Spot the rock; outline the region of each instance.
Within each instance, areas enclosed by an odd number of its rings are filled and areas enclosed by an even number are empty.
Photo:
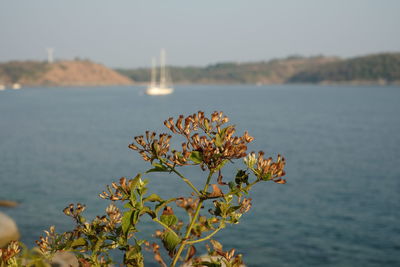
[[[14,240],[18,240],[20,236],[16,223],[10,217],[5,214],[0,212],[0,247],[5,247],[9,242]]]
[[[73,253],[69,252],[57,252],[54,256],[51,261],[51,266],[54,267],[79,267],[79,263],[76,257]]]
[[[0,206],[9,207],[14,207],[18,205],[18,203],[14,201],[4,200],[0,200]]]

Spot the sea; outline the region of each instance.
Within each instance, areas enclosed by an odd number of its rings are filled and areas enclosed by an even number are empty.
[[[97,197],[106,185],[122,177],[130,178],[149,169],[149,164],[142,161],[138,154],[127,147],[135,137],[147,131],[166,132],[163,122],[166,118],[192,114],[200,110],[209,115],[214,111],[223,111],[236,126],[238,135],[247,130],[256,139],[249,145],[249,152],[262,150],[269,156],[283,155],[286,160],[287,184],[283,185],[270,182],[259,183],[250,193],[253,204],[252,209],[243,216],[239,224],[229,226],[214,237],[228,249],[235,248],[242,255],[246,266],[400,266],[400,86],[357,86],[277,85],[263,86],[241,85],[177,85],[173,94],[164,96],[147,96],[141,86],[62,88],[25,88],[0,92],[0,198],[20,202],[18,207],[0,209],[15,220],[21,232],[21,240],[30,248],[48,226],[55,225],[57,231],[67,231],[73,228],[73,222],[61,212],[70,203],[84,203],[87,207],[85,214],[89,218],[102,214],[108,202]],[[143,176],[149,180],[149,193],[157,193],[163,197],[190,193],[190,188],[174,175],[151,173]],[[181,171],[199,186],[204,183],[205,174],[199,167],[185,168]],[[229,165],[223,174],[226,181],[232,180],[236,170],[243,166],[240,160]],[[154,227],[150,219],[140,227],[143,238],[150,238]],[[145,266],[157,266],[148,252]],[[204,247],[198,246],[198,252],[205,252]],[[179,146],[179,139],[172,144]]]

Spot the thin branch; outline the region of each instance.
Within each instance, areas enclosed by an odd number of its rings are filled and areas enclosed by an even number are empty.
[[[178,175],[181,179],[193,189],[198,196],[202,195],[201,194],[195,186],[185,177],[174,168],[170,168],[172,172],[173,172]]]
[[[195,212],[189,226],[188,227],[184,237],[183,240],[185,240],[189,237],[192,229],[199,215],[200,211],[201,208],[204,201],[204,199],[200,199],[195,211]],[[174,257],[173,261],[170,266],[173,267],[175,266],[186,244],[185,241],[182,241],[180,245],[177,252]],[[206,182],[204,187],[203,192],[206,192],[208,188],[211,178],[212,177],[214,172],[212,171],[210,171]]]
[[[163,221],[158,220],[158,218],[155,218],[152,220],[158,223],[164,227],[165,229],[174,233],[178,236],[178,234],[176,234],[176,232],[169,227],[169,226],[162,222]]]
[[[191,183],[189,179],[188,179],[175,169],[175,167],[171,167],[168,165],[166,163],[165,160],[160,158],[160,161],[165,164],[167,165],[171,172],[173,172],[179,176],[185,183],[191,187],[198,196],[202,195],[201,194],[195,186]]]
[[[220,226],[211,233],[207,236],[203,238],[195,240],[190,241],[186,241],[185,243],[191,245],[189,244],[193,244],[205,241],[209,239],[222,229],[225,228]]]

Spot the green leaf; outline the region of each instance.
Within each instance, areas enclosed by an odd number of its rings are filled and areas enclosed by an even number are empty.
[[[141,196],[145,195],[147,193],[148,189],[147,187],[142,187],[142,188],[137,190],[138,194]]]
[[[222,266],[220,262],[209,262],[204,261],[197,263],[193,263],[193,266],[200,266],[215,267],[220,267]]]
[[[170,252],[174,251],[175,247],[181,242],[181,240],[177,234],[175,232],[167,230],[164,234],[162,238],[162,241],[165,248]]]
[[[159,202],[162,202],[163,200],[162,201],[161,197],[156,194],[152,194],[150,195],[143,199],[145,200],[142,201],[157,202],[155,201]]]
[[[264,181],[267,181],[271,179],[272,177],[271,173],[268,173],[264,175],[260,178]]]
[[[236,211],[237,210],[241,208],[241,206],[233,206],[229,208],[227,212],[229,214]]]
[[[231,182],[228,183],[229,187],[231,190],[232,192],[235,188],[236,190],[236,184],[235,183],[231,181]]]
[[[131,227],[131,219],[133,212],[133,210],[131,210],[126,212],[125,212],[122,218],[121,227],[122,225],[122,230],[125,235],[127,235],[128,232]]]
[[[105,240],[102,238],[103,239],[98,239],[98,240],[95,245],[93,249],[95,251],[99,251],[103,245]]]
[[[157,172],[169,172],[169,169],[165,166],[161,164],[157,163],[153,163],[154,168],[150,169],[147,171],[146,172],[146,173]]]
[[[130,193],[130,200],[132,205],[136,204],[137,199],[136,197],[136,193],[135,195],[136,190],[132,190]]]
[[[219,134],[222,141],[224,138],[225,138],[227,130],[231,128],[232,128],[236,127],[233,125],[229,125],[231,126],[228,126],[222,129],[221,130]]]
[[[136,205],[135,204],[137,200],[136,193],[137,190],[135,190],[138,186],[139,185],[141,180],[140,179],[141,175],[139,173],[132,181],[130,187],[130,199],[132,203],[132,205]]]
[[[212,245],[214,249],[214,250],[218,251],[222,251],[223,247],[221,243],[217,241],[212,239],[211,241],[210,239],[210,242]]]
[[[220,134],[216,134],[215,136],[216,140],[215,138],[215,144],[217,147],[221,147],[222,145],[223,139]]]
[[[158,143],[154,142],[151,144],[151,145],[153,153],[153,154],[158,155],[160,149]]]
[[[134,210],[133,213],[131,220],[133,226],[135,226],[139,220],[140,216],[141,210],[137,209],[138,210]]]
[[[198,164],[202,163],[203,159],[203,156],[201,152],[199,151],[192,151],[189,158],[195,163]]]
[[[141,247],[137,245],[133,246],[129,246],[129,247],[125,253],[124,258],[124,264],[127,266],[131,266],[144,267],[144,259],[141,251]]]
[[[174,215],[173,214],[171,215],[161,215],[160,217],[160,221],[169,226],[169,227],[176,224],[178,222],[178,218]]]
[[[235,180],[236,184],[241,185],[243,183],[244,183],[248,184],[248,180],[249,176],[246,172],[247,171],[242,170],[238,170],[237,174],[236,175]]]
[[[127,209],[133,209],[133,207],[131,203],[130,202],[126,202],[128,203],[125,203],[123,207]]]
[[[82,237],[79,238],[72,241],[74,242],[71,243],[71,247],[74,248],[81,246],[83,246],[87,244],[86,240]]]
[[[44,262],[45,261],[41,259],[39,260],[35,260],[35,265],[33,266],[38,267],[48,267],[52,266],[48,263]]]
[[[132,180],[130,188],[132,192],[133,190],[134,192],[134,188],[135,190],[139,184],[139,183],[141,179],[141,175],[140,173]]]

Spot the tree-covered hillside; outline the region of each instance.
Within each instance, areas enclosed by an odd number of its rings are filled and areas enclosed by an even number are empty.
[[[299,83],[309,83],[332,82],[340,82],[363,81],[367,82],[380,81],[391,82],[400,81],[400,53],[384,53],[386,54],[367,55],[369,56],[360,57],[329,63],[314,67],[298,72],[289,79],[288,82]]]
[[[333,57],[304,57],[294,56],[283,59],[278,59],[265,62],[235,63],[220,63],[203,67],[169,67],[172,78],[175,83],[237,83],[269,84],[292,83],[321,83],[325,82],[336,83],[348,82],[353,83],[400,83],[400,53],[385,53],[383,54],[370,55],[348,59],[341,59]],[[150,69],[140,68],[142,69],[118,69],[119,72],[131,78],[137,82],[148,82],[150,78]]]
[[[285,59],[278,59],[265,62],[234,63],[230,62],[213,64],[205,67],[168,67],[171,77],[175,83],[257,83],[270,84],[283,83],[294,74],[302,70],[328,62],[333,62],[339,59],[319,56],[306,58],[297,56],[293,56]],[[117,69],[118,72],[129,77],[137,82],[148,82],[150,78],[150,69],[141,68],[139,69]]]

